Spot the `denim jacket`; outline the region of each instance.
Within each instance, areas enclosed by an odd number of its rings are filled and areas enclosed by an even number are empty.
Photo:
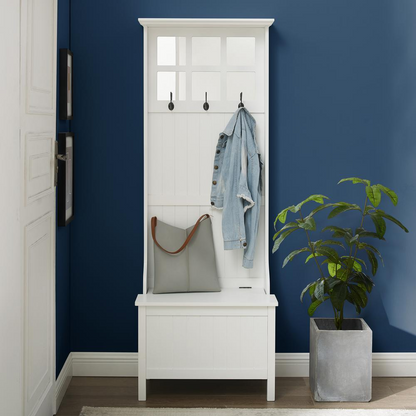
[[[256,122],[246,108],[242,107],[235,112],[224,131],[220,134],[215,154],[211,197],[211,205],[216,208],[223,209],[222,226],[224,245],[224,249],[228,250],[244,248],[243,267],[252,269],[258,228],[261,202],[261,172],[262,164],[255,137]]]

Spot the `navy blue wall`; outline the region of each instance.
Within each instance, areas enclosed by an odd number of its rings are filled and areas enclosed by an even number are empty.
[[[77,141],[75,157],[77,217],[72,225],[70,266],[71,272],[71,347],[73,351],[137,351],[137,311],[133,305],[136,294],[141,291],[142,269],[142,131],[143,127],[142,112],[142,29],[137,22],[137,17],[210,17],[233,18],[274,17],[276,21],[270,32],[270,150],[271,194],[270,211],[273,215],[286,206],[295,203],[312,193],[324,193],[333,199],[363,203],[363,189],[358,185],[336,185],[339,178],[356,175],[384,184],[396,190],[400,199],[399,206],[393,209],[385,202],[384,208],[403,220],[412,232],[407,235],[390,227],[387,233],[387,242],[379,245],[385,255],[386,267],[376,276],[377,286],[363,315],[374,331],[374,351],[416,351],[415,323],[409,319],[416,315],[413,254],[416,250],[416,221],[412,212],[416,202],[415,181],[416,168],[411,156],[415,155],[416,111],[416,26],[416,3],[408,1],[360,0],[274,0],[184,1],[156,0],[91,1],[73,0],[72,5],[71,43],[74,54],[74,73],[75,86],[73,130]],[[277,313],[277,352],[308,352],[309,320],[306,311],[308,305],[299,303],[299,293],[306,283],[318,276],[311,261],[306,267],[297,259],[281,271],[283,257],[294,248],[305,245],[304,236],[296,232],[279,253],[271,257],[271,286],[280,303]],[[354,215],[344,217],[353,227],[356,223]],[[318,313],[330,316],[331,308],[325,307]],[[324,224],[322,214],[318,225]]]
[[[57,226],[56,239],[56,375],[57,377],[68,356],[71,351],[70,338],[70,236],[70,231],[71,225],[64,228]],[[70,131],[70,121],[65,121],[59,120],[59,48],[70,48],[70,0],[59,0],[58,5],[58,29],[57,44],[58,52],[57,57],[58,61],[57,70],[58,74],[57,81],[58,86],[57,91],[57,133]]]

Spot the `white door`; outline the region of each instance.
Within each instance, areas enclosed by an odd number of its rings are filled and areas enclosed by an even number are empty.
[[[24,416],[51,416],[54,410],[55,386],[55,192],[54,177],[56,122],[56,38],[57,0],[21,0],[21,62],[20,85],[20,145],[21,201],[20,217],[21,229],[21,247],[23,282],[23,394]]]

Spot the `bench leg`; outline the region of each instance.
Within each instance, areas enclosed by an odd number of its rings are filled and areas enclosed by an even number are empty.
[[[275,401],[275,307],[268,307],[268,352],[267,365],[268,369],[267,380],[267,401]]]
[[[275,377],[268,377],[267,382],[267,401],[275,401]]]
[[[139,313],[138,322],[139,331],[138,350],[138,401],[146,401],[146,351],[146,307],[139,307],[138,315]]]

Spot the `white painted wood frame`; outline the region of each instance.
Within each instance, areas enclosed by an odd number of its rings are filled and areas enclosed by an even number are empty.
[[[138,295],[135,303],[138,308],[139,350],[139,400],[146,400],[146,381],[151,379],[267,379],[267,400],[275,401],[275,311],[277,301],[274,295],[270,295],[268,213],[269,158],[268,139],[269,106],[268,31],[274,19],[138,19],[144,29],[144,249],[143,294]],[[263,177],[263,200],[253,269],[243,269],[242,264],[242,250],[224,251],[221,225],[222,211],[213,209],[210,204],[211,179],[215,149],[219,135],[236,109],[240,94],[230,94],[233,88],[246,88],[240,80],[252,80],[243,99],[247,109],[251,111],[257,123],[256,137],[264,164]],[[190,227],[203,212],[211,214],[218,270],[222,292],[216,293],[169,294],[156,295],[152,293],[154,276],[153,257],[153,244],[149,230],[150,218],[155,215],[163,221],[179,227]],[[180,72],[186,86],[175,96],[173,112],[168,110],[169,95],[158,93],[158,72],[170,72],[177,86]],[[157,49],[159,37],[179,39],[184,50],[182,61],[178,58],[179,51],[175,49],[176,59],[174,63],[159,63]],[[238,42],[247,37],[253,51],[252,60],[243,60],[236,66],[230,58],[231,42]],[[218,58],[208,62],[204,56],[197,62],[196,38],[202,39],[211,38],[218,44]],[[218,94],[209,100],[209,111],[202,110],[203,96],[195,95],[197,88],[204,92],[195,80],[212,77],[217,82],[211,90]]]

